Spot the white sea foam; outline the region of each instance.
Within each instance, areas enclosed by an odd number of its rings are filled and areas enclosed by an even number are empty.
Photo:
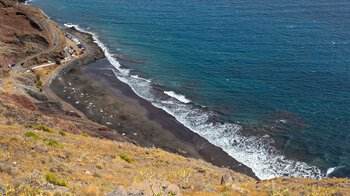
[[[326,173],[326,177],[330,177],[328,176],[333,173],[335,171],[342,168],[345,168],[345,166],[339,166],[335,167],[332,167],[328,169]]]
[[[281,119],[279,120],[275,121],[278,122],[285,124],[287,123],[287,120],[283,119]]]
[[[189,103],[192,102],[183,95],[176,94],[175,92],[171,91],[164,91],[164,93],[171,97],[172,97],[183,103]]]
[[[26,0],[25,3],[25,5],[29,5],[32,1],[33,0]]]
[[[326,176],[330,176],[328,175],[335,171],[336,167],[331,167],[333,168],[329,168],[326,173]]]
[[[261,179],[268,179],[281,176],[304,177],[321,178],[323,175],[319,169],[315,167],[307,165],[306,163],[290,160],[281,154],[274,148],[266,143],[266,138],[259,138],[251,136],[247,137],[239,133],[242,129],[239,125],[228,123],[217,123],[209,122],[210,114],[204,112],[198,109],[181,104],[174,105],[163,102],[160,104],[154,104],[158,107],[160,107],[175,117],[180,122],[192,130],[208,140],[213,144],[222,148],[231,156],[237,160],[252,168],[257,177]]]
[[[150,102],[156,107],[160,108],[176,118],[182,124],[205,138],[213,144],[220,147],[235,159],[251,168],[259,179],[268,179],[283,176],[320,178],[325,176],[318,168],[299,161],[295,161],[287,158],[276,149],[269,144],[270,138],[265,136],[261,138],[252,136],[241,135],[242,127],[236,124],[230,123],[225,123],[213,122],[209,120],[213,113],[205,111],[201,108],[191,104],[186,104],[191,101],[171,91],[165,91],[164,93],[174,98],[167,100],[162,100],[158,97],[154,96],[152,92],[152,82],[136,75],[130,75],[128,69],[121,68],[121,65],[116,60],[105,45],[99,40],[97,34],[81,29],[78,25],[68,24],[64,25],[68,27],[74,27],[78,30],[92,34],[95,42],[102,48],[107,58],[116,69],[113,71],[119,80],[129,85],[137,95]]]

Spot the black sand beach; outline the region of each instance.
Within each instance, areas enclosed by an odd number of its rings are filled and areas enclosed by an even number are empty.
[[[189,157],[200,158],[219,166],[229,167],[234,170],[256,178],[251,169],[238,162],[221,149],[213,145],[206,140],[176,121],[176,119],[160,109],[155,107],[150,103],[137,96],[130,87],[117,79],[111,69],[114,69],[107,59],[102,59],[84,66],[72,67],[70,70],[61,72],[52,83],[50,87],[60,98],[69,103],[84,114],[89,118],[108,127],[116,130],[120,133],[137,142],[139,145],[147,147],[157,147]]]
[[[161,109],[155,107],[149,102],[137,96],[129,86],[116,78],[113,69],[115,69],[104,56],[102,51],[93,40],[91,35],[77,31],[73,28],[65,30],[80,38],[86,48],[86,54],[70,63],[58,71],[50,82],[45,86],[46,92],[50,97],[62,100],[67,109],[75,108],[81,116],[82,114],[92,120],[115,130],[144,147],[156,147],[188,157],[203,159],[215,165],[230,168],[234,170],[248,175],[252,177],[257,178],[251,169],[237,161],[230,156],[220,148],[213,145],[205,139],[190,130],[180,123],[172,116]]]

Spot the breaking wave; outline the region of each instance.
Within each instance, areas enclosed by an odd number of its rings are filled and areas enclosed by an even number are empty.
[[[175,92],[171,91],[164,91],[164,93],[171,97],[172,97],[183,103],[189,103],[192,102],[183,95],[176,94]]]
[[[160,108],[176,118],[178,121],[196,133],[205,138],[213,144],[221,148],[238,161],[244,164],[252,169],[257,177],[261,179],[270,179],[276,177],[286,176],[291,177],[301,177],[320,178],[325,177],[325,173],[315,166],[311,166],[303,162],[292,160],[287,158],[279,151],[271,145],[272,139],[267,135],[263,137],[247,136],[242,134],[243,129],[239,124],[216,122],[211,120],[215,113],[204,109],[195,105],[183,95],[179,95],[172,91],[162,91],[163,96],[159,96],[160,90],[154,87],[152,81],[130,74],[130,70],[121,67],[120,63],[115,59],[107,47],[98,39],[98,35],[83,29],[77,25],[69,24],[63,24],[67,27],[74,27],[78,30],[92,34],[95,42],[101,47],[110,63],[115,67],[114,73],[119,80],[129,85],[137,95],[150,102],[156,107]]]

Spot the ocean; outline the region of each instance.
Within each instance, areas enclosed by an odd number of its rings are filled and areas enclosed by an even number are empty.
[[[350,5],[350,1],[342,0],[279,1],[275,0],[260,1],[256,0],[247,1],[163,0],[64,0],[58,1],[34,0],[29,3],[41,8],[54,20],[63,26],[74,26],[94,34],[97,42],[103,47],[108,58],[116,68],[115,75],[122,81],[130,85],[136,94],[168,112],[184,125],[223,149],[231,156],[251,168],[259,178],[266,179],[281,176],[322,178],[326,176],[327,169],[337,167],[350,168]]]

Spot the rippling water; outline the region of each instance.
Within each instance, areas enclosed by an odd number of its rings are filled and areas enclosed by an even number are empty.
[[[172,114],[181,122],[213,143],[221,147],[236,159],[251,167],[261,179],[284,175],[320,177],[330,167],[350,165],[350,1],[345,0],[319,1],[279,1],[275,0],[259,1],[237,1],[219,0],[215,1],[195,0],[83,0],[63,0],[59,1],[35,0],[31,4],[41,7],[54,19],[62,23],[78,24],[83,29],[95,33],[118,62],[113,62],[117,68],[116,76],[131,86],[136,93]],[[156,97],[154,91],[154,84],[160,85],[165,92],[164,96]]]

